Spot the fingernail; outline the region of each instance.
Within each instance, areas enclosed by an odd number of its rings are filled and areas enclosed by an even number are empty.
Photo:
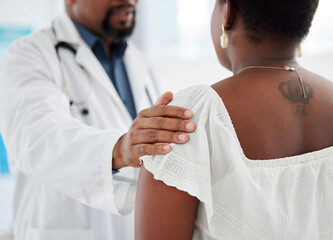
[[[179,134],[178,136],[178,140],[183,141],[187,140],[186,139],[186,135],[184,134]]]
[[[186,110],[188,111],[185,111],[184,115],[187,117],[192,117],[193,115],[192,111]]]
[[[195,126],[194,123],[191,122],[186,124],[186,128],[187,130],[191,130],[194,129]]]
[[[163,148],[164,151],[168,151],[172,148],[171,147],[170,145],[167,145],[163,146]]]

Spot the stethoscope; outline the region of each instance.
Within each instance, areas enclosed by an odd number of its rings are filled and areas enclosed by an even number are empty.
[[[62,63],[59,51],[60,48],[66,49],[73,53],[74,57],[75,56],[77,51],[76,50],[72,45],[66,42],[60,41],[55,45],[55,49],[60,63],[60,68],[63,85],[70,99],[70,106],[75,105],[79,110],[82,115],[85,116],[89,114],[89,109],[83,106],[89,101],[89,100],[92,94],[93,84],[92,86],[92,81],[91,77],[89,73],[83,66],[79,65],[82,70],[84,71],[89,83],[89,90],[87,95],[84,99],[80,101],[75,99],[69,88],[66,83],[64,73],[62,67]]]
[[[61,48],[66,49],[71,52],[72,52],[74,56],[76,55],[77,51],[72,44],[68,43],[69,42],[58,41],[55,45],[56,54],[57,54],[60,65],[60,68],[62,80],[63,85],[70,99],[70,106],[71,106],[75,105],[83,116],[87,116],[89,113],[89,109],[85,106],[91,97],[93,90],[92,78],[88,71],[81,65],[78,66],[84,71],[89,83],[89,90],[87,95],[84,99],[80,101],[75,99],[72,93],[66,83],[64,74],[62,66],[62,63],[59,51]],[[145,87],[145,90],[151,105],[152,107],[154,104],[152,98],[149,93],[149,91],[147,87]],[[55,37],[56,39],[56,34],[54,26],[52,28]],[[153,76],[152,72],[150,73],[152,78]]]

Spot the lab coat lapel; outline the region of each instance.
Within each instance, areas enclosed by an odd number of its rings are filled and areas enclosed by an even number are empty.
[[[124,60],[128,75],[130,84],[132,89],[134,101],[136,106],[137,111],[147,108],[151,106],[151,101],[155,101],[155,96],[150,96],[152,95],[149,91],[149,84],[151,81],[150,69],[149,69],[147,61],[131,42],[129,42],[128,47],[125,54]]]
[[[92,77],[93,81],[95,81],[101,85],[102,85],[103,89],[108,92],[111,97],[116,101],[117,101],[117,104],[123,105],[122,101],[119,96],[115,88],[111,82],[107,74],[98,60],[90,49],[86,44],[80,44],[80,46],[78,47],[75,59],[78,65],[81,66],[88,71],[88,72]]]
[[[86,69],[94,81],[102,86],[102,87],[110,96],[115,102],[124,115],[126,115],[129,120],[132,121],[132,119],[121,99],[115,88],[104,69],[89,47],[83,42],[78,48],[75,58],[77,64],[81,66]]]

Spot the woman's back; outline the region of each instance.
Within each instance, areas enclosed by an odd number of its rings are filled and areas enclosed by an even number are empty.
[[[327,191],[333,183],[333,147],[294,156],[283,157],[267,155],[268,160],[251,160],[245,155],[236,132],[232,117],[224,102],[212,87],[204,85],[187,88],[177,93],[172,104],[186,107],[192,109],[194,113],[193,120],[197,123],[198,129],[190,135],[190,139],[187,145],[174,145],[172,152],[164,156],[144,157],[144,167],[154,175],[154,179],[163,181],[155,183],[159,187],[163,182],[169,186],[175,187],[174,191],[183,191],[199,200],[194,225],[193,239],[199,240],[208,239],[251,239],[294,240],[332,239],[333,206],[331,202],[333,191]],[[167,194],[158,187],[152,191],[138,192],[138,198],[145,194],[150,211],[144,213],[162,221],[162,226],[169,220],[176,226],[184,226],[190,217],[189,211],[184,217],[181,209],[187,209],[190,201],[173,197],[172,188],[168,188]],[[247,103],[241,124],[245,124],[244,128],[257,130],[252,125],[257,119],[250,120],[248,124],[246,112],[253,112]],[[158,232],[167,239],[190,239],[186,237],[177,237],[171,234],[175,229],[165,228],[167,235],[159,227]],[[253,138],[253,145],[258,153],[267,148],[254,142],[259,138]],[[139,189],[146,180],[141,178]],[[154,210],[156,203],[159,210]],[[163,219],[163,215],[171,218]]]
[[[228,110],[237,134],[238,138],[246,156],[250,159],[271,159],[297,155],[322,149],[333,145],[333,83],[317,75],[303,69],[298,69],[297,71],[303,79],[306,93],[306,99],[304,99],[300,83],[295,72],[288,72],[283,70],[269,69],[261,69],[253,69],[220,82],[214,85],[213,87],[221,97]]]

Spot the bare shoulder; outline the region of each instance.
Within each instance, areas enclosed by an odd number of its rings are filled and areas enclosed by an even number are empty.
[[[306,69],[302,69],[300,72],[304,82],[309,88],[307,91],[311,91],[313,92],[313,96],[312,102],[309,106],[309,107],[322,109],[324,115],[324,110],[326,113],[326,111],[325,107],[328,110],[333,108],[333,81],[326,78],[317,73],[312,72]]]
[[[301,73],[302,73],[304,80],[304,81],[308,82],[312,84],[316,87],[320,87],[320,89],[323,88],[323,90],[330,91],[332,91],[333,89],[333,80],[328,79],[324,77],[317,73],[315,73],[306,69],[303,69]]]
[[[296,73],[280,71],[252,72],[242,76],[234,76],[221,81],[212,86],[222,99],[228,111],[236,131],[237,135],[246,155],[252,159],[269,159],[295,155],[317,150],[333,145],[333,135],[328,133],[333,131],[333,82],[317,74],[302,68],[297,71],[301,77],[300,80]],[[304,85],[304,91],[302,88],[302,82]],[[305,91],[306,97],[303,96]]]

